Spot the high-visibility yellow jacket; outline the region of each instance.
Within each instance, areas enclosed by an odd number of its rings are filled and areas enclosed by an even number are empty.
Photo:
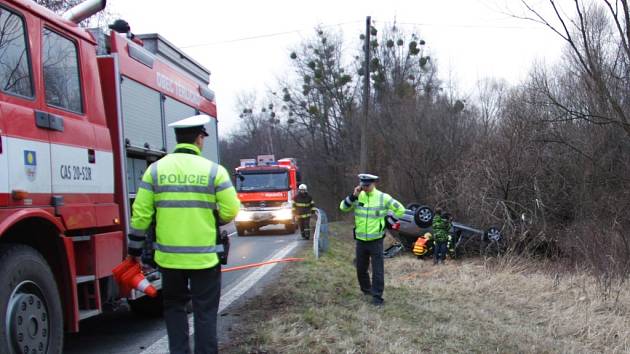
[[[202,269],[214,267],[219,261],[216,253],[222,251],[222,245],[217,245],[217,226],[214,212],[217,208],[221,223],[227,223],[235,217],[241,205],[226,169],[218,164],[201,157],[199,148],[191,144],[177,144],[175,152],[151,164],[143,176],[133,206],[133,215],[131,221],[131,232],[128,245],[130,254],[139,255],[145,239],[145,234],[152,222],[155,214],[156,229],[155,262],[162,267],[176,269]]]
[[[385,223],[385,218],[388,210],[392,211],[396,217],[400,217],[404,214],[405,208],[397,201],[388,194],[380,191],[375,188],[369,193],[361,191],[357,198],[351,194],[340,202],[340,210],[346,212],[354,210],[355,218],[355,238],[362,241],[370,241],[379,239],[384,237]]]

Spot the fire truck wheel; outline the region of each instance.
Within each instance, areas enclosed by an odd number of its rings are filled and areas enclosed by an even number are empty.
[[[162,316],[163,308],[162,292],[161,289],[158,293],[158,296],[154,297],[144,296],[138,299],[129,301],[129,305],[132,311],[136,314],[143,317],[158,317]]]
[[[26,245],[12,244],[2,244],[0,250],[0,308],[3,324],[0,336],[0,353],[21,353],[25,352],[50,353],[61,353],[63,345],[63,319],[61,303],[58,290],[53,273],[43,257],[34,249]]]

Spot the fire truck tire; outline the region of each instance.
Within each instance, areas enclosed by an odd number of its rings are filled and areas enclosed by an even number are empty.
[[[158,293],[158,296],[154,297],[144,296],[138,299],[128,301],[129,305],[132,311],[136,314],[143,317],[158,317],[162,316],[163,312],[163,304],[162,293],[161,289]]]
[[[0,250],[0,313],[3,324],[0,328],[0,353],[11,353],[33,352],[42,353],[62,353],[63,343],[63,318],[61,302],[55,278],[49,266],[42,256],[33,248],[25,245],[15,244],[2,244]]]

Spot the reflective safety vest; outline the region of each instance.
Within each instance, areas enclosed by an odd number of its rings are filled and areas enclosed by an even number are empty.
[[[298,192],[298,194],[294,197],[292,206],[294,215],[301,219],[310,218],[311,212],[315,210],[315,204],[311,196],[307,193],[302,193]]]
[[[355,238],[362,241],[370,241],[379,239],[384,237],[385,223],[385,218],[388,210],[392,211],[396,217],[402,217],[404,213],[405,209],[402,205],[388,194],[375,189],[369,193],[361,191],[358,198],[350,195],[340,202],[340,211],[346,212],[354,210],[355,218]]]
[[[217,245],[217,223],[214,212],[218,209],[218,215],[223,223],[231,221],[239,211],[240,204],[228,173],[225,168],[200,156],[200,150],[193,144],[177,144],[175,152],[151,164],[143,176],[133,205],[132,228],[129,238],[129,249],[142,248],[145,234],[155,216],[156,225],[155,262],[162,267],[176,269],[202,269],[214,267],[219,261],[216,253],[223,251],[222,245]]]
[[[412,251],[415,255],[420,256],[421,256],[427,253],[428,251],[427,245],[428,239],[424,237],[419,237],[414,244],[413,250]]]

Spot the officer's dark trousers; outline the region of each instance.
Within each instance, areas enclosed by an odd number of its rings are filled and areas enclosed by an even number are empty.
[[[169,349],[171,354],[190,354],[188,319],[186,308],[187,302],[192,298],[194,321],[194,354],[218,353],[218,346],[216,325],[221,286],[221,278],[220,265],[207,269],[195,270],[161,269],[163,280],[164,313],[169,341]]]
[[[356,262],[357,276],[362,293],[370,294],[374,297],[382,299],[383,289],[384,291],[384,268],[383,245],[383,240],[382,238],[378,240],[363,242],[365,241],[356,240]],[[370,280],[368,270],[371,259],[372,265],[372,283]]]

